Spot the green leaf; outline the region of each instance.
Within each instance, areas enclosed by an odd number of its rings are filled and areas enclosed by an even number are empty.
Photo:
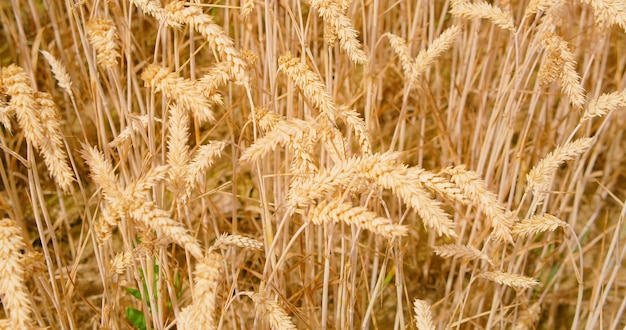
[[[140,300],[142,300],[141,292],[138,290],[130,288],[125,288],[127,292],[136,298]]]
[[[143,313],[143,312],[131,307],[130,307],[126,309],[126,316],[127,318],[131,323],[136,328],[140,330],[147,330],[145,317]]]

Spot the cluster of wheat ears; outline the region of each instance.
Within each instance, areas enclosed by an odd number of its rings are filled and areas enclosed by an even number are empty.
[[[626,156],[626,2],[619,0],[442,1],[258,0],[206,1],[152,0],[4,0],[0,4],[0,329],[534,329],[614,329],[626,326]]]

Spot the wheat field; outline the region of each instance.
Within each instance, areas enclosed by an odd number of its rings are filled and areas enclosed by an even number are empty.
[[[0,2],[0,318],[0,329],[623,329],[626,325],[626,124],[626,2],[619,0],[531,1],[436,0],[280,0],[184,1],[172,0],[4,0]]]

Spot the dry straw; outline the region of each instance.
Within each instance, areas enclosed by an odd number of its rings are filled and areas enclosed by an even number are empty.
[[[422,330],[434,330],[436,329],[434,325],[431,311],[430,306],[427,302],[423,300],[415,299],[414,304],[415,321],[416,323],[417,329]]]
[[[2,303],[8,316],[8,320],[5,324],[13,329],[28,329],[31,325],[31,307],[29,299],[28,289],[25,283],[25,275],[23,261],[23,251],[26,247],[21,234],[21,230],[12,219],[2,219],[0,222],[0,297],[2,297]]]
[[[373,233],[377,234],[389,239],[398,236],[406,236],[408,232],[408,228],[406,226],[395,224],[389,219],[380,217],[374,212],[368,211],[365,207],[359,206],[353,206],[352,204],[341,202],[341,199],[336,198],[329,201],[322,201],[316,206],[311,208],[308,214],[307,219],[313,223],[319,225],[327,223],[341,221],[349,225],[354,225],[358,228],[368,230]]]

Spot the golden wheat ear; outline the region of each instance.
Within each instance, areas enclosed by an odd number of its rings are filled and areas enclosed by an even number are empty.
[[[281,306],[277,300],[272,298],[266,293],[243,292],[240,294],[250,297],[253,301],[255,305],[255,309],[259,315],[263,315],[269,324],[270,329],[275,330],[286,330],[297,329],[289,316]]]
[[[216,302],[218,290],[218,285],[221,278],[224,267],[224,260],[221,254],[213,252],[209,252],[206,256],[200,259],[194,272],[194,286],[192,292],[193,301],[191,305],[185,307],[177,317],[177,323],[181,329],[208,329],[217,329],[217,324],[215,317]]]
[[[31,305],[28,296],[28,289],[25,283],[25,276],[22,251],[26,247],[21,234],[21,230],[12,219],[2,219],[0,222],[0,295],[2,298],[2,302],[8,317],[7,325],[13,329],[27,329],[32,326],[31,311]]]
[[[427,302],[423,300],[415,299],[414,304],[414,309],[415,321],[416,325],[419,330],[434,330],[436,329],[434,325],[431,311],[430,306]]]

